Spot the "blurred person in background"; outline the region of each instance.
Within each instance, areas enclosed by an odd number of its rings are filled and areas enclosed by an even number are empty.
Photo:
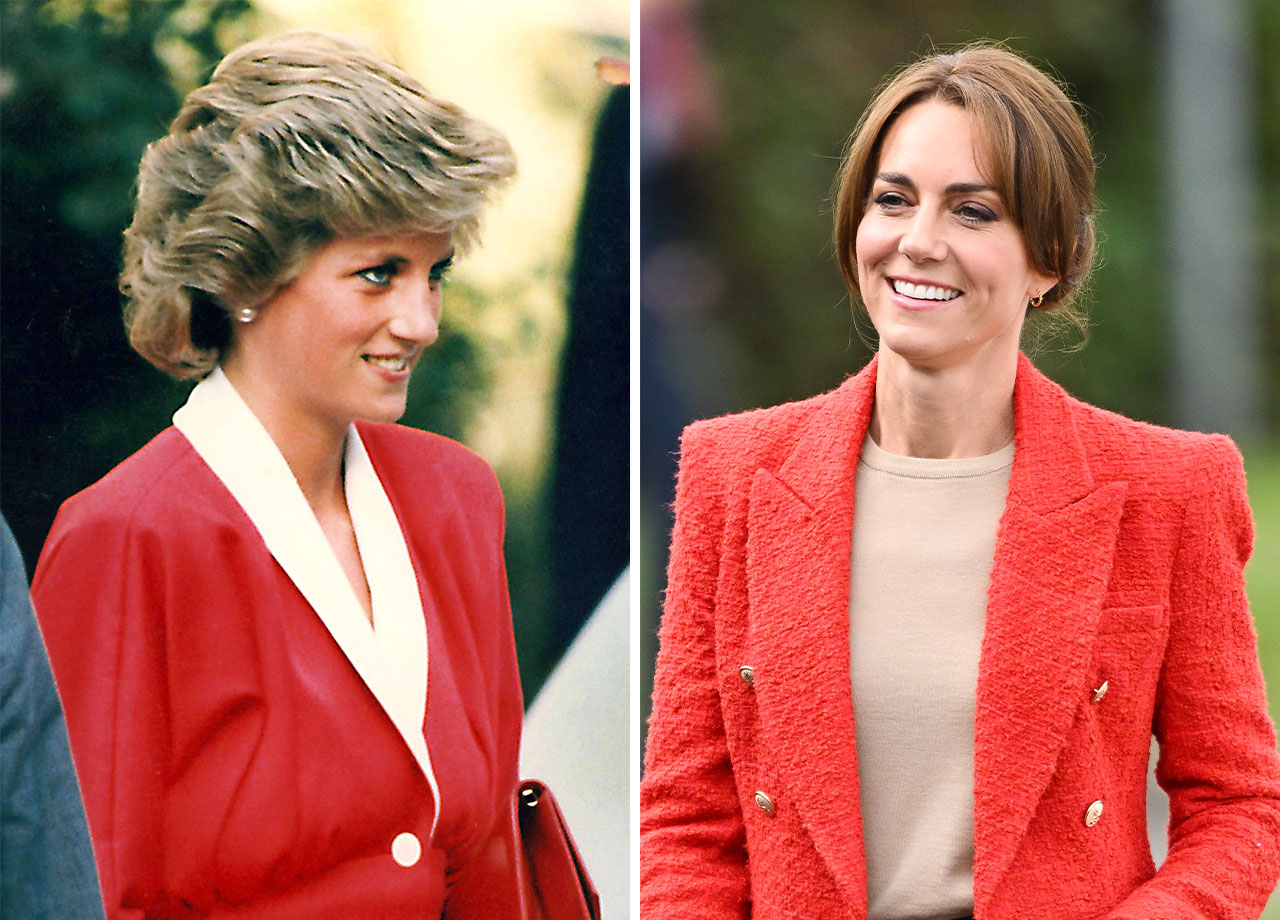
[[[1155,427],[1083,404],[1039,373],[1018,349],[1026,323],[1049,311],[1073,319],[1073,298],[1090,275],[1094,248],[1094,158],[1077,110],[1054,80],[1002,47],[980,44],[913,62],[882,87],[857,125],[839,177],[834,248],[846,283],[880,335],[877,356],[836,391],[805,401],[691,425],[682,441],[675,524],[642,794],[641,905],[645,917],[1091,918],[1258,917],[1280,873],[1280,771],[1242,575],[1253,541],[1240,457],[1229,439]],[[1170,853],[1157,872],[1146,834],[1146,765],[1152,735],[1161,746],[1157,775],[1171,802]]]
[[[439,333],[444,277],[457,256],[475,240],[478,216],[495,188],[515,171],[505,136],[428,92],[406,73],[343,38],[290,32],[246,45],[226,56],[206,85],[190,93],[168,133],[144,154],[121,282],[131,343],[140,354],[175,377],[200,380],[170,428],[60,510],[39,562],[32,591],[67,714],[108,916],[403,917],[519,916],[512,815],[522,710],[502,549],[504,505],[491,469],[469,450],[442,437],[393,425],[404,411],[410,373]]]
[[[30,601],[22,558],[6,521],[0,518],[0,916],[42,920],[87,920],[104,916],[85,817],[58,696]]]

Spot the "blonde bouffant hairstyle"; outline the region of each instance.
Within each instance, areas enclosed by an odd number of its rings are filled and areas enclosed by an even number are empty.
[[[837,180],[834,238],[837,261],[851,295],[860,296],[854,245],[858,226],[867,208],[884,137],[898,116],[917,103],[935,99],[962,107],[971,115],[989,155],[991,181],[1023,235],[1030,261],[1039,271],[1059,279],[1038,309],[1053,312],[1084,330],[1084,318],[1072,301],[1091,273],[1095,247],[1094,163],[1089,137],[1075,105],[1055,80],[1002,45],[985,41],[924,57],[906,66],[881,87],[856,126]]]
[[[229,54],[214,71],[208,83],[190,93],[166,135],[148,147],[141,161],[134,218],[126,233],[120,288],[126,298],[125,323],[133,348],[159,368],[178,378],[199,378],[211,371],[232,343],[232,310],[258,307],[297,275],[314,248],[334,238],[405,232],[452,232],[460,249],[474,241],[480,212],[495,185],[515,174],[514,155],[504,135],[452,104],[434,97],[409,75],[347,39],[312,32],[292,32],[246,44]]]

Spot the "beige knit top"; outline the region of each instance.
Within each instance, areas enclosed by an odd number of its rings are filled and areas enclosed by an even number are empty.
[[[973,794],[974,714],[979,658],[997,527],[1005,502],[1015,446],[983,457],[957,459],[925,459],[895,455],[881,450],[868,435],[864,442],[855,482],[856,499],[851,556],[850,627],[851,665],[861,806],[866,850],[869,920],[941,920],[971,913],[973,905]]]

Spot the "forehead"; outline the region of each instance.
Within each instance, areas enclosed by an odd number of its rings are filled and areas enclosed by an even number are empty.
[[[958,105],[931,98],[913,105],[897,116],[884,133],[875,169],[877,173],[892,172],[905,174],[916,182],[932,177],[943,177],[948,182],[990,182],[992,177],[992,160],[977,120],[969,111]]]

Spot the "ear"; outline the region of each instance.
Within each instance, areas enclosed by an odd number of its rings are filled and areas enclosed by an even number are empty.
[[[1039,273],[1033,270],[1031,274],[1031,285],[1027,293],[1026,300],[1029,302],[1037,297],[1044,298],[1057,285],[1059,280],[1057,276]]]

